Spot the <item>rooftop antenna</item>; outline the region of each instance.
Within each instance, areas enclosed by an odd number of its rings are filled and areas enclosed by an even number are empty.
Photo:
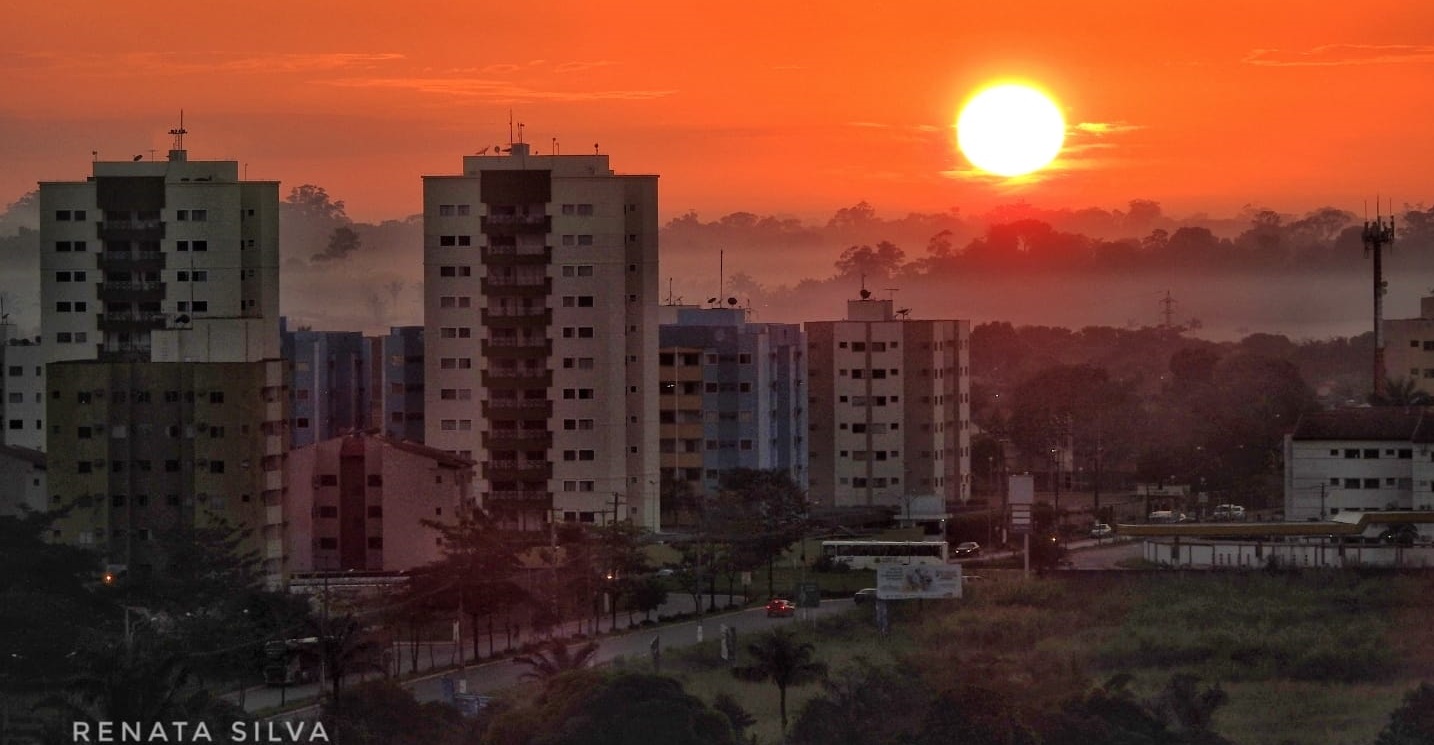
[[[722,297],[725,286],[725,272],[724,268],[725,250],[719,250],[719,291],[718,298]]]
[[[889,293],[888,300],[894,301],[894,294],[899,291],[899,288],[883,288]]]
[[[599,152],[599,145],[598,143],[594,143],[594,153],[596,156]]]
[[[864,301],[869,299],[871,295],[870,291],[865,288],[865,275],[863,271],[860,276],[860,286],[859,297]]]
[[[514,124],[513,113],[510,108],[509,115],[509,143],[514,142],[513,129]]]
[[[551,142],[552,154],[556,156],[559,154],[559,145],[557,137],[552,137]]]
[[[184,114],[181,108],[178,128],[169,130],[168,134],[173,135],[174,139],[172,149],[177,151],[184,149],[183,142],[183,138],[187,131],[183,124]]]
[[[92,150],[92,160],[97,162],[98,160],[98,151],[96,150]]]
[[[1163,328],[1170,328],[1173,324],[1173,317],[1174,307],[1177,302],[1171,295],[1168,289],[1164,298],[1159,302],[1163,307],[1162,316],[1163,314]]]
[[[1386,392],[1385,346],[1382,326],[1383,314],[1383,297],[1388,288],[1382,273],[1382,254],[1385,246],[1392,246],[1395,235],[1392,198],[1389,203],[1391,214],[1386,222],[1381,214],[1379,197],[1376,197],[1376,215],[1373,221],[1366,220],[1362,229],[1362,239],[1366,255],[1373,255],[1373,275],[1372,280],[1375,344],[1373,366],[1373,392],[1375,397],[1382,398]]]
[[[524,140],[524,124],[520,122],[517,124],[518,130],[518,142],[523,144]]]

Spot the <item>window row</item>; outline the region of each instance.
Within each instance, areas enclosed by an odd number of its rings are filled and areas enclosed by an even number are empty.
[[[471,204],[440,204],[438,208],[438,213],[439,217],[468,216],[471,214]]]
[[[468,247],[472,245],[472,235],[439,235],[439,246],[444,247]]]
[[[566,215],[590,216],[594,215],[594,208],[592,204],[563,204],[561,207],[561,214]]]

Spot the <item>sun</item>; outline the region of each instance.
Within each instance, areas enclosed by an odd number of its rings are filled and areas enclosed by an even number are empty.
[[[965,104],[956,122],[958,147],[971,163],[982,170],[1007,177],[1021,176],[1045,167],[1059,154],[1065,137],[1065,122],[1060,110],[1050,98],[1034,88],[1017,84],[1002,84],[982,90]]]

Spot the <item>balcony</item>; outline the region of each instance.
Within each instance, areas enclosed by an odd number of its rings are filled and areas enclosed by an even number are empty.
[[[505,449],[546,448],[552,444],[552,433],[547,430],[507,428],[503,429],[494,429],[483,433],[482,442],[484,447],[492,449],[500,448]]]
[[[551,497],[550,492],[538,491],[514,490],[489,491],[485,495],[485,499],[497,502],[512,503],[516,502],[531,503],[550,503]]]
[[[97,323],[101,331],[132,332],[162,328],[167,324],[167,315],[161,312],[132,312],[118,312],[102,313],[97,316]]]
[[[98,361],[105,362],[128,363],[142,363],[151,361],[151,347],[147,345],[133,345],[120,348],[101,348],[98,354]]]
[[[527,418],[546,418],[551,416],[552,410],[552,402],[545,399],[532,399],[528,400],[520,399],[498,399],[482,401],[482,413],[485,418],[503,417],[516,419]]]
[[[552,341],[546,338],[518,337],[500,337],[482,340],[480,347],[484,357],[495,357],[504,359],[545,357],[550,355],[552,350]]]
[[[489,480],[501,480],[516,482],[551,478],[551,462],[540,461],[494,460],[483,464],[482,471],[482,477]]]
[[[543,265],[551,263],[552,250],[551,246],[483,246],[480,250],[481,261],[486,265],[499,266],[528,266]]]
[[[166,233],[164,221],[159,220],[115,220],[98,222],[98,237],[103,241],[147,241],[164,239]]]
[[[481,323],[485,326],[531,328],[552,325],[552,310],[547,308],[500,308],[483,308],[480,312]]]
[[[160,271],[166,267],[166,254],[162,252],[150,251],[116,251],[108,250],[98,254],[98,265],[101,270],[124,271]]]
[[[165,283],[157,281],[106,281],[99,284],[99,297],[102,302],[158,302],[164,300]]]
[[[480,218],[480,231],[486,235],[509,236],[523,234],[546,234],[551,232],[551,216],[545,215],[487,215]]]
[[[551,386],[552,374],[550,370],[516,369],[501,369],[499,370],[483,370],[481,377],[482,385],[486,387],[509,388],[547,388]]]
[[[540,297],[551,294],[552,279],[544,276],[518,276],[514,277],[483,277],[480,281],[480,289],[483,295],[513,297]]]

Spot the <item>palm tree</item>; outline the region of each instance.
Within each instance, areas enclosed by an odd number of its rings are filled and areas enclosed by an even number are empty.
[[[786,703],[788,687],[813,682],[823,677],[827,671],[827,664],[813,660],[814,646],[807,642],[798,642],[792,633],[783,629],[774,629],[771,633],[762,637],[747,646],[748,652],[755,661],[753,665],[734,667],[732,673],[740,680],[751,682],[764,682],[769,680],[776,684],[779,690],[779,704],[781,720],[781,729],[784,739],[788,723]]]
[[[554,640],[547,643],[544,648],[534,653],[513,658],[513,664],[527,665],[530,669],[521,676],[526,679],[546,681],[564,672],[588,667],[599,648],[598,642],[591,641],[579,646],[569,647],[561,641]]]
[[[1413,378],[1403,377],[1386,379],[1385,391],[1382,396],[1371,395],[1370,402],[1377,406],[1394,406],[1403,407],[1426,406],[1434,404],[1434,398],[1419,388],[1418,384]]]

